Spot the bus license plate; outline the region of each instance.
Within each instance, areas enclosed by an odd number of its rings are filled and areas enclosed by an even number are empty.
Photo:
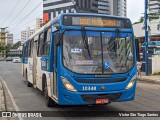
[[[109,103],[109,99],[107,98],[103,99],[96,99],[96,104],[102,104]]]

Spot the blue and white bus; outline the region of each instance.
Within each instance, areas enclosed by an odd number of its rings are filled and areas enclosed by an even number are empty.
[[[128,101],[134,100],[136,87],[136,61],[135,44],[134,35],[131,22],[128,18],[107,15],[97,14],[71,13],[65,13],[61,14],[43,27],[37,32],[28,39],[23,45],[23,50],[22,65],[23,75],[26,79],[28,84],[28,88],[32,86],[40,90],[44,93],[46,104],[47,106],[51,106],[55,104],[64,105],[77,105],[100,104],[106,104],[111,102],[115,102]]]

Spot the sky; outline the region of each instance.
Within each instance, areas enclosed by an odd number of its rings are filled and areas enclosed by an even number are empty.
[[[20,35],[22,30],[25,30],[29,25],[29,27],[34,28],[35,26],[35,22],[36,18],[38,18],[42,17],[43,11],[43,0],[0,0],[0,28],[7,27],[8,27],[9,32],[14,34],[14,43],[15,43],[20,40]],[[144,0],[127,0],[127,17],[131,19],[132,23],[136,22],[142,16],[144,12]]]

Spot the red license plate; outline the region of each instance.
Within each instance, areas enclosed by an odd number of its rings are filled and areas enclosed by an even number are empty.
[[[109,99],[107,98],[103,99],[96,99],[96,104],[102,104],[109,103]]]

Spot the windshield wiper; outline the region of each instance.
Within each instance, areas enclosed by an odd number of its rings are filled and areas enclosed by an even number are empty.
[[[90,60],[91,60],[91,57],[89,47],[88,42],[86,38],[87,38],[86,35],[85,28],[83,27],[81,27],[82,35],[83,45],[84,43],[84,48],[87,49]]]

